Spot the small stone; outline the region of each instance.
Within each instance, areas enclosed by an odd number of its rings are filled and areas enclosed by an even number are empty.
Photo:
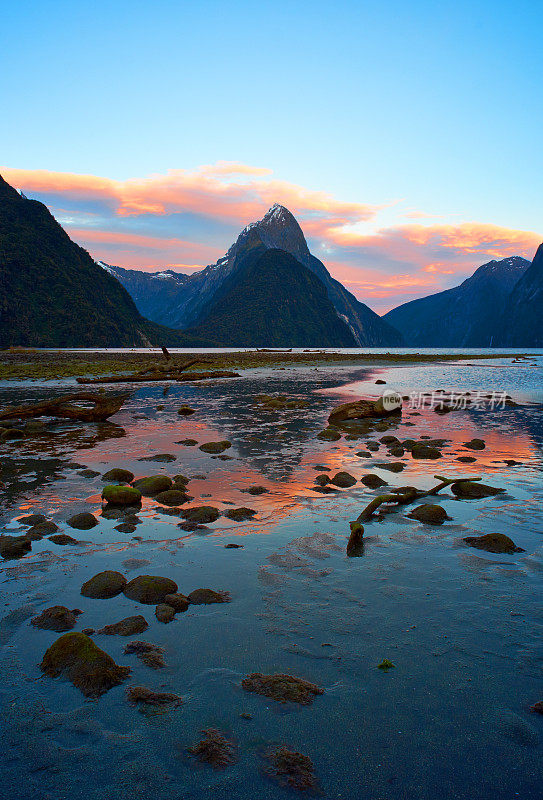
[[[130,534],[136,531],[136,525],[129,522],[125,522],[113,527],[114,529],[122,533]]]
[[[177,593],[178,588],[176,583],[172,579],[158,576],[142,575],[133,579],[124,586],[123,592],[129,599],[146,604],[155,604],[164,602],[165,596],[169,594],[173,594]]]
[[[235,543],[229,543],[224,546],[226,550],[227,549],[238,549],[243,548],[243,545],[242,545]]]
[[[452,485],[451,489],[454,495],[462,499],[480,499],[496,495],[505,491],[504,489],[492,487],[477,481],[462,481]]]
[[[46,521],[41,523],[36,524],[30,527],[26,534],[27,538],[34,540],[38,540],[50,534],[55,533],[60,529],[54,522],[50,521]]]
[[[347,488],[352,486],[356,484],[356,478],[347,472],[338,472],[330,479],[330,483],[341,488]]]
[[[107,472],[102,475],[102,480],[107,482],[108,481],[112,481],[120,483],[131,483],[134,479],[134,475],[131,471],[121,468],[113,468]]]
[[[364,475],[361,479],[361,483],[362,483],[369,488],[373,489],[381,487],[387,485],[385,481],[379,476],[375,474],[369,473],[371,474]]]
[[[404,470],[406,465],[402,462],[386,462],[378,464],[379,468],[395,473],[398,473]]]
[[[89,530],[98,525],[98,521],[94,515],[88,512],[82,512],[84,513],[76,514],[67,520],[67,524],[74,529],[85,530]]]
[[[173,705],[176,706],[182,703],[182,697],[172,693],[156,692],[143,686],[133,686],[128,688],[126,693],[129,701],[134,704],[142,703],[146,705],[155,706]]]
[[[100,474],[99,472],[91,469],[84,469],[77,472],[77,475],[82,477],[89,478],[93,478],[99,476]]]
[[[316,685],[304,679],[286,674],[275,674],[267,675],[260,673],[252,673],[242,680],[242,688],[246,691],[259,694],[282,703],[293,702],[303,705],[312,704],[314,696],[323,694],[324,690]]]
[[[150,456],[143,457],[138,459],[138,461],[144,461],[164,463],[170,463],[176,460],[176,456],[172,454],[165,453],[161,454],[158,454]]]
[[[331,428],[326,428],[317,434],[317,438],[321,440],[328,441],[337,441],[341,439],[341,433],[335,429]]]
[[[188,598],[184,595],[180,593],[171,593],[164,596],[164,602],[169,606],[173,608],[176,613],[183,612],[187,610],[189,606],[189,602]]]
[[[18,537],[2,535],[0,538],[0,554],[5,560],[20,558],[28,553],[31,549],[31,541],[25,536],[16,536]]]
[[[230,602],[230,594],[225,591],[219,591],[219,592],[209,589],[200,588],[193,591],[187,597],[189,603],[197,605],[203,604],[224,603]]]
[[[240,522],[245,521],[251,519],[258,513],[254,510],[246,507],[238,507],[240,508],[229,509],[223,513],[228,519]]]
[[[166,624],[174,620],[176,611],[173,607],[166,603],[159,603],[156,607],[155,611],[155,615],[158,620],[162,623]]]
[[[432,460],[437,459],[442,457],[441,452],[437,448],[421,443],[415,443],[411,449],[411,455],[413,459],[428,459]]]
[[[72,631],[64,634],[47,650],[40,665],[41,671],[53,678],[64,674],[86,697],[98,697],[106,692],[111,688],[123,682],[130,673],[130,668],[117,665],[112,658],[98,647],[89,637],[82,633]]]
[[[133,484],[136,489],[143,495],[152,497],[171,488],[172,483],[172,479],[165,475],[156,475],[154,476],[147,476],[136,480]]]
[[[78,545],[81,543],[72,537],[66,534],[56,534],[47,538],[49,542],[50,541],[60,546]]]
[[[462,540],[472,547],[494,553],[505,553],[510,554],[518,552],[525,552],[524,549],[516,546],[512,539],[504,534],[497,533],[483,535],[479,537],[466,537]]]
[[[456,461],[463,463],[472,463],[478,460],[474,457],[466,456],[461,456],[456,459]]]
[[[198,444],[197,440],[192,439],[188,438],[188,439],[181,440],[175,443],[185,446],[194,446]]]
[[[131,506],[129,505],[139,506],[141,502],[142,493],[136,488],[129,486],[112,484],[105,486],[102,492],[102,499],[112,506]]]
[[[468,442],[464,443],[464,447],[474,450],[481,450],[485,449],[486,445],[483,439],[474,438]]]
[[[153,498],[158,502],[169,507],[175,507],[187,502],[192,498],[185,492],[178,489],[169,489],[159,493]]]
[[[199,449],[204,452],[210,454],[219,454],[228,449],[232,446],[230,441],[226,440],[205,443],[199,446]]]
[[[116,596],[122,592],[127,583],[126,579],[121,573],[114,571],[104,571],[97,574],[83,584],[81,588],[81,595],[95,599],[108,599]]]
[[[98,631],[98,634],[110,635],[132,636],[144,632],[148,627],[148,623],[142,615],[135,615],[123,619],[118,622],[111,624],[105,626]]]
[[[219,510],[217,508],[210,506],[199,506],[183,510],[180,515],[189,522],[200,524],[206,524],[214,522],[219,518],[220,514]]]
[[[46,517],[42,514],[31,514],[26,516],[19,518],[18,522],[25,525],[32,526],[47,522]]]
[[[269,492],[269,489],[263,486],[252,486],[246,489],[242,489],[241,491],[248,494],[256,496]]]
[[[409,516],[425,524],[440,525],[447,519],[447,515],[444,509],[440,506],[436,504],[422,504],[413,509]]]
[[[75,626],[77,621],[76,616],[71,610],[63,606],[53,606],[43,611],[40,615],[35,617],[31,620],[31,624],[38,628],[46,630],[52,630],[56,632],[64,632],[70,630]]]
[[[387,672],[391,669],[395,668],[395,664],[391,661],[390,660],[385,658],[384,660],[377,665],[379,669],[385,672]]]

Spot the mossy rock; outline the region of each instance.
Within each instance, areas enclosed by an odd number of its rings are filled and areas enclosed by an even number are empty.
[[[158,621],[164,624],[168,624],[170,622],[174,620],[176,611],[175,612],[175,608],[166,603],[159,603],[156,607],[155,611],[155,615]]]
[[[131,471],[121,468],[113,468],[107,472],[102,475],[102,481],[111,481],[121,483],[131,483],[134,479],[134,475]]]
[[[230,509],[224,512],[224,516],[231,520],[240,522],[250,520],[258,513],[254,510],[246,507],[240,507],[238,508]]]
[[[435,525],[440,525],[447,519],[447,515],[444,509],[440,505],[434,504],[422,504],[414,508],[409,515],[410,517],[426,524]]]
[[[104,626],[102,629],[98,630],[98,634],[112,635],[131,636],[144,632],[148,627],[148,623],[142,615],[135,615],[123,619],[118,622]]]
[[[259,694],[282,703],[292,702],[302,705],[308,705],[312,703],[315,696],[322,695],[325,690],[308,681],[286,674],[277,674],[267,675],[259,673],[252,673],[242,680],[242,688],[246,691]]]
[[[136,488],[129,486],[112,484],[105,486],[102,492],[102,499],[111,505],[118,506],[127,506],[132,505],[136,506],[141,504],[142,493]]]
[[[504,553],[511,554],[519,552],[525,552],[524,549],[516,546],[512,539],[504,534],[498,533],[494,533],[476,537],[467,537],[462,540],[472,547],[494,553]]]
[[[155,501],[167,506],[173,507],[181,505],[192,499],[186,492],[178,489],[169,489],[154,496]]]
[[[142,495],[152,497],[171,488],[172,484],[172,479],[165,475],[157,475],[153,476],[146,476],[134,481],[133,485]]]
[[[474,438],[468,442],[464,443],[464,447],[473,450],[482,450],[486,448],[486,444],[485,444],[484,440],[478,438]]]
[[[181,512],[181,516],[186,520],[192,523],[201,524],[205,524],[213,522],[219,518],[220,514],[219,510],[217,508],[210,506],[200,506],[196,507],[190,508]]]
[[[77,545],[81,543],[74,538],[66,534],[56,534],[47,538],[49,542],[50,541],[60,546]]]
[[[40,668],[44,673],[53,678],[63,675],[87,697],[99,697],[113,687],[123,682],[130,673],[130,668],[117,665],[113,659],[96,645],[89,637],[82,633],[76,632],[69,632],[60,637],[45,653]]]
[[[505,491],[504,489],[493,487],[480,482],[462,481],[452,485],[452,491],[455,496],[462,499],[480,499],[496,495]]]
[[[183,612],[187,610],[189,606],[190,602],[186,596],[180,593],[173,593],[165,595],[164,601],[166,604],[174,608],[175,612]]]
[[[240,490],[244,493],[251,494],[249,495],[257,496],[262,494],[269,493],[269,489],[263,486],[256,485]]]
[[[314,480],[316,485],[321,486],[326,486],[329,482],[330,484],[330,478],[327,474],[322,474],[315,476]]]
[[[89,512],[83,512],[73,516],[67,520],[67,524],[74,529],[83,530],[89,530],[98,525],[98,522],[95,516]]]
[[[356,478],[349,473],[344,471],[340,471],[331,478],[329,482],[341,488],[348,488],[356,484]]]
[[[171,579],[159,576],[142,575],[133,579],[125,585],[123,592],[126,597],[141,603],[148,604],[156,604],[164,602],[165,595],[177,593],[178,587],[176,583]]]
[[[177,413],[182,416],[189,416],[195,413],[196,410],[187,405],[183,405],[178,409]]]
[[[38,628],[46,630],[52,630],[59,633],[71,630],[76,625],[77,619],[77,614],[63,606],[54,606],[44,610],[41,614],[35,617],[31,620],[31,624]]]
[[[377,465],[379,468],[384,469],[391,472],[396,473],[402,472],[405,468],[406,465],[402,462],[384,462]]]
[[[127,583],[126,579],[120,572],[107,570],[97,574],[83,584],[81,588],[81,595],[95,599],[108,599],[119,595],[123,590]]]
[[[31,526],[26,533],[26,537],[30,540],[39,540],[48,535],[58,532],[59,528],[53,521],[45,521]]]
[[[199,449],[204,452],[208,454],[219,454],[230,448],[232,446],[230,441],[226,440],[221,440],[223,441],[210,442],[200,445]]]
[[[190,604],[199,605],[204,604],[225,603],[230,602],[230,593],[223,591],[216,591],[211,589],[201,588],[193,591],[186,597]]]
[[[317,434],[317,438],[324,441],[337,441],[341,439],[341,433],[335,429],[331,428],[326,428]]]
[[[426,459],[433,460],[441,458],[442,456],[441,452],[435,447],[430,446],[426,444],[420,443],[415,443],[411,449],[411,455],[413,459]]]
[[[25,536],[10,536],[2,535],[0,538],[0,555],[7,560],[14,559],[22,557],[31,551],[31,541]]]
[[[18,522],[28,526],[32,526],[43,523],[47,521],[46,517],[42,514],[31,514],[26,516],[19,518]]]
[[[370,473],[371,474],[364,475],[361,479],[361,483],[362,483],[369,488],[372,489],[378,488],[387,485],[386,481],[385,481],[376,474]]]

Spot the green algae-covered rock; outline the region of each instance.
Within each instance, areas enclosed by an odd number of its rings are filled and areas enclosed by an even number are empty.
[[[134,475],[131,471],[121,468],[113,468],[107,472],[102,475],[102,480],[107,481],[112,481],[120,483],[131,483],[134,479]]]
[[[205,443],[200,445],[199,449],[204,452],[210,454],[218,454],[223,452],[228,449],[232,446],[230,441],[226,440]]]
[[[69,632],[60,637],[45,653],[40,666],[41,670],[50,677],[64,676],[87,697],[99,697],[113,687],[123,682],[130,673],[130,668],[117,665],[113,659],[96,645],[88,636],[79,632]]]
[[[165,475],[156,475],[154,476],[146,476],[134,481],[133,485],[142,495],[152,497],[160,493],[169,489],[172,485],[172,479]]]
[[[130,486],[120,485],[106,485],[102,492],[102,499],[106,501],[108,504],[117,506],[140,505],[142,494],[138,489]]]
[[[84,583],[81,589],[81,595],[95,599],[109,599],[121,593],[128,582],[120,572],[107,570],[97,574]]]
[[[173,593],[165,596],[164,600],[166,604],[174,608],[175,612],[183,612],[187,610],[189,606],[189,602],[188,598],[184,595],[180,593]]]
[[[154,499],[161,504],[172,507],[180,505],[187,502],[191,497],[185,492],[178,489],[169,489],[155,495]]]
[[[171,579],[159,576],[141,575],[128,582],[123,590],[124,595],[130,599],[145,604],[156,604],[164,602],[166,595],[178,593],[178,585]]]
[[[333,428],[326,428],[317,434],[317,438],[324,441],[337,441],[341,439],[341,433]]]
[[[182,517],[190,522],[201,524],[207,524],[216,521],[221,514],[217,508],[210,506],[199,506],[183,510],[181,514]]]
[[[155,615],[158,621],[162,623],[167,624],[175,619],[175,608],[166,603],[159,603],[156,607],[155,611]]]
[[[411,455],[413,459],[428,459],[432,460],[437,459],[442,457],[441,452],[435,447],[430,446],[422,443],[415,443],[411,449]]]

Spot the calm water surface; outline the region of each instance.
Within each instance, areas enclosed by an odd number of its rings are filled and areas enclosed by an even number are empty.
[[[17,518],[29,512],[45,513],[82,544],[63,548],[43,538],[24,559],[0,564],[0,659],[4,782],[15,800],[157,798],[284,798],[290,794],[261,775],[262,751],[276,742],[311,756],[326,799],[402,800],[406,798],[542,798],[543,717],[529,712],[530,705],[543,698],[543,612],[542,357],[531,365],[495,361],[364,370],[343,366],[244,371],[243,378],[206,385],[140,386],[111,422],[93,425],[56,424],[50,432],[1,447],[4,533],[23,532]],[[164,646],[167,668],[154,672],[123,650],[129,638],[95,635],[95,642],[132,671],[128,683],[179,693],[185,701],[180,708],[153,715],[141,714],[126,702],[124,685],[114,688],[97,701],[87,700],[68,682],[43,677],[37,665],[57,634],[32,628],[30,618],[55,603],[83,610],[76,629],[100,626],[142,612],[150,626],[139,638]],[[361,456],[365,438],[325,442],[316,438],[333,406],[360,394],[379,394],[378,377],[403,394],[430,390],[506,391],[523,405],[499,410],[458,410],[444,416],[406,409],[401,423],[387,431],[402,439],[429,436],[450,439],[438,462],[390,457],[384,444],[369,458]],[[313,477],[324,471],[349,470],[357,479],[373,471],[394,486],[430,487],[435,475],[480,475],[506,493],[481,501],[459,501],[445,491],[440,501],[451,519],[439,528],[424,526],[400,512],[366,525],[367,544],[362,558],[346,558],[349,523],[376,494],[361,484],[328,496],[313,492]],[[252,522],[232,523],[223,516],[203,530],[188,533],[177,528],[178,518],[160,513],[155,502],[146,498],[135,534],[120,534],[100,513],[101,479],[80,477],[82,467],[102,472],[121,465],[140,475],[162,473],[190,476],[191,505],[248,506],[258,511]],[[104,568],[118,570],[130,578],[142,573],[171,576],[184,594],[202,586],[232,592],[231,604],[191,607],[167,626],[156,621],[152,606],[142,606],[122,596],[101,601],[80,596],[81,583]],[[241,690],[241,679],[252,671],[287,672],[314,681],[326,691],[308,707],[287,707]],[[184,753],[204,727],[218,727],[237,742],[240,761],[222,772],[194,765]],[[497,556],[464,546],[462,537],[503,531],[526,552]],[[260,392],[307,397],[308,409],[266,413],[252,403]],[[38,399],[47,393],[33,383],[1,388],[0,404]],[[189,437],[199,442],[229,439],[228,461],[177,443]],[[87,532],[70,530],[64,520],[81,510],[96,512],[101,525]],[[475,436],[485,439],[486,449],[472,453],[462,445]],[[159,452],[176,456],[172,464],[141,461]],[[378,464],[401,460],[407,467],[395,475]],[[270,491],[256,498],[241,491],[257,483]],[[185,402],[198,410],[187,420],[176,413]],[[397,666],[385,675],[376,665],[386,657]],[[456,458],[474,454],[477,462],[463,465]],[[510,469],[503,459],[521,462]],[[243,549],[224,549],[231,541]]]

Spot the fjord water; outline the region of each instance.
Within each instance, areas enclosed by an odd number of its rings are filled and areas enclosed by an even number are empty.
[[[517,364],[505,356],[496,360],[361,369],[337,365],[244,371],[242,378],[206,385],[139,386],[111,422],[94,425],[59,424],[50,435],[2,447],[5,532],[22,531],[17,518],[32,512],[44,513],[83,544],[61,548],[46,539],[34,543],[28,557],[1,563],[2,618],[0,622],[3,771],[12,798],[90,798],[282,798],[289,794],[261,775],[262,753],[274,742],[311,756],[325,798],[392,800],[410,798],[541,798],[543,719],[528,708],[543,697],[543,524],[542,447],[543,357]],[[42,676],[37,664],[58,634],[32,628],[30,618],[55,603],[83,610],[76,629],[98,627],[141,612],[150,626],[139,638],[165,647],[166,669],[154,671],[123,651],[127,638],[95,635],[95,642],[133,672],[127,682],[181,694],[183,706],[160,714],[141,714],[126,702],[124,685],[114,688],[97,701],[86,700],[70,683]],[[383,445],[370,458],[355,455],[365,449],[364,438],[325,442],[316,438],[333,406],[360,394],[380,394],[376,378],[404,394],[434,390],[508,393],[523,405],[495,409],[459,409],[443,416],[426,409],[405,409],[401,423],[386,432],[402,439],[426,436],[451,440],[438,461],[389,458]],[[399,512],[365,525],[367,541],[362,557],[346,558],[349,524],[376,493],[360,484],[327,496],[310,490],[323,467],[360,476],[373,471],[393,486],[431,487],[436,475],[479,475],[506,493],[482,500],[461,501],[445,490],[440,501],[450,518],[441,528],[424,525]],[[181,531],[176,517],[160,513],[155,502],[145,499],[135,534],[120,534],[100,513],[101,480],[78,475],[84,467],[100,473],[120,465],[139,475],[161,473],[195,476],[188,485],[194,505],[249,506],[258,512],[251,522],[233,523],[222,517],[202,531]],[[191,607],[168,626],[158,623],[151,607],[138,605],[121,595],[105,601],[80,596],[81,583],[103,569],[119,570],[129,578],[141,573],[172,577],[184,594],[202,586],[231,592],[232,603]],[[241,678],[253,671],[290,673],[313,681],[326,690],[308,707],[285,706],[241,690]],[[217,727],[237,742],[239,761],[224,772],[193,764],[185,750],[205,727]],[[526,552],[498,556],[465,546],[463,537],[503,532]],[[252,402],[259,393],[306,397],[308,409],[265,412]],[[0,404],[42,398],[49,389],[28,383],[1,388]],[[232,441],[229,461],[177,443],[186,439]],[[101,524],[89,531],[73,531],[62,522],[82,509],[97,513]],[[405,471],[396,475],[378,466],[391,460],[405,461]],[[486,440],[486,449],[473,453],[462,446],[475,436]],[[158,453],[175,455],[172,464],[141,460]],[[270,490],[256,498],[241,491],[254,484]],[[197,410],[188,420],[176,413],[185,402]],[[386,657],[396,665],[387,674],[376,667]],[[455,461],[460,455],[474,455],[474,464]]]

